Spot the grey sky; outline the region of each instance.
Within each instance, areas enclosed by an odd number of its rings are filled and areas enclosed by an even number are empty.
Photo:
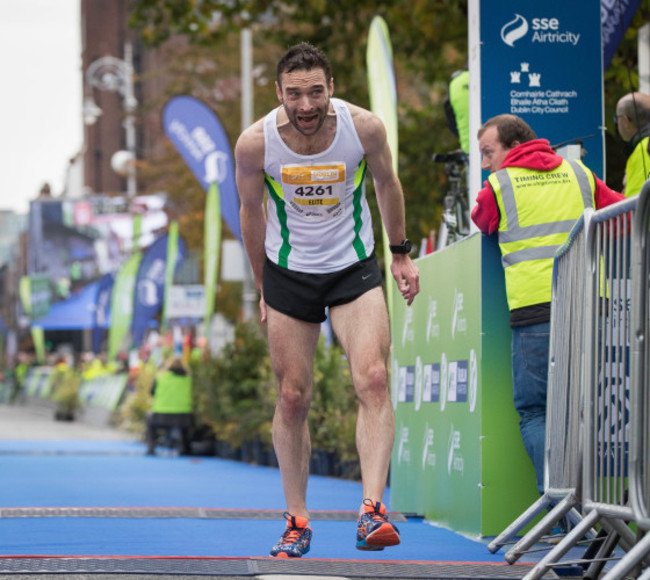
[[[56,196],[63,190],[69,160],[78,153],[82,145],[81,101],[81,75],[80,0],[0,0],[0,70],[3,76],[0,103],[2,126],[0,149],[0,209],[9,209],[23,213],[27,211],[29,200],[35,197],[44,182],[49,182]]]

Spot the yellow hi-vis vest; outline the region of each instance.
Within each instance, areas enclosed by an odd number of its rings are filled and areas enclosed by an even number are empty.
[[[494,190],[500,214],[498,236],[505,276],[507,298],[510,310],[551,302],[553,260],[556,251],[566,240],[573,225],[587,207],[595,207],[595,181],[592,173],[581,162],[564,160],[559,166],[551,171],[538,171],[525,168],[511,167],[502,169],[489,176],[488,180]]]
[[[156,375],[156,384],[152,409],[153,413],[161,413],[165,414],[188,413],[192,413],[192,381],[190,375],[178,375],[170,371],[165,371]]]
[[[630,197],[639,193],[647,179],[650,177],[650,155],[648,149],[650,138],[644,137],[636,146],[626,162],[626,173],[625,196]]]
[[[465,70],[451,78],[449,89],[449,97],[450,103],[453,109],[461,147],[464,152],[469,153],[469,71]]]

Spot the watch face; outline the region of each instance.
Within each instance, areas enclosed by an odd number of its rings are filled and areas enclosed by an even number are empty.
[[[409,239],[405,240],[404,245],[405,253],[409,253],[411,251],[412,247],[412,244]]]

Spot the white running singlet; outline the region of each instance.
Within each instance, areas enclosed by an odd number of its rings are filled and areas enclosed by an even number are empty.
[[[313,155],[301,155],[294,152],[285,144],[277,130],[277,114],[280,107],[270,112],[264,120],[265,152],[264,170],[265,180],[269,195],[267,209],[267,226],[265,246],[268,258],[281,267],[307,273],[329,273],[338,271],[370,256],[375,246],[370,213],[365,195],[365,176],[367,167],[362,146],[347,106],[340,99],[332,98],[331,102],[336,113],[337,123],[336,134],[331,145],[324,152]]]

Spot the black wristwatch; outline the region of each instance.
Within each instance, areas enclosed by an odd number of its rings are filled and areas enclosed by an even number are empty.
[[[412,248],[411,241],[406,238],[398,245],[389,245],[390,252],[393,254],[409,254]]]

